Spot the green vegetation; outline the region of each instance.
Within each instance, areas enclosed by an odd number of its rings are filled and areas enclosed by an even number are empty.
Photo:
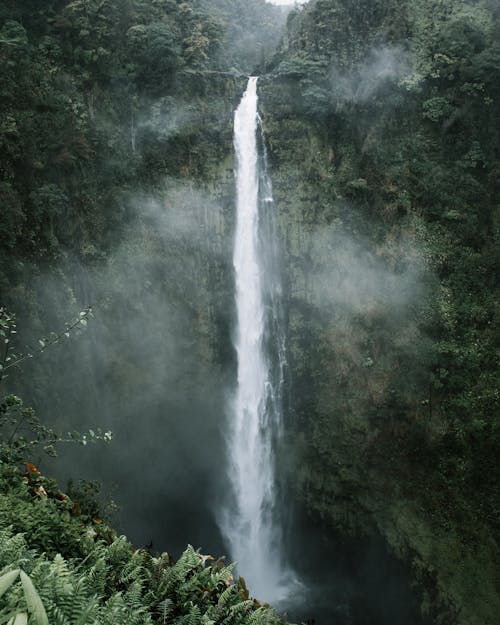
[[[202,256],[188,239],[167,231],[167,242],[158,235],[159,206],[183,205],[190,220],[202,204],[192,183],[209,190],[203,199],[218,197],[213,181],[230,177],[231,115],[245,80],[240,77],[240,56],[227,52],[233,35],[227,31],[236,7],[221,2],[216,10],[205,2],[56,0],[45,2],[8,0],[0,6],[0,202],[0,289],[2,305],[16,312],[24,331],[18,336],[14,316],[1,309],[1,388],[20,390],[35,401],[46,418],[42,420],[15,395],[5,395],[0,404],[0,621],[7,623],[143,623],[270,624],[283,622],[272,610],[251,598],[242,578],[233,580],[232,568],[188,548],[177,561],[167,555],[138,550],[99,519],[96,500],[87,501],[85,487],[62,493],[54,481],[46,478],[29,462],[25,472],[19,465],[44,451],[53,456],[57,445],[110,439],[110,433],[96,428],[83,435],[72,432],[60,436],[48,420],[69,428],[66,409],[56,409],[51,361],[66,357],[59,347],[73,331],[86,325],[88,310],[65,329],[63,323],[74,314],[76,300],[82,300],[72,270],[91,271],[110,263],[111,282],[121,293],[117,300],[107,279],[98,302],[116,324],[130,316],[131,276],[116,269],[116,250],[123,246],[147,265],[152,281],[144,280],[132,305],[144,311],[146,294],[160,270],[142,251],[146,248],[190,269]],[[200,323],[210,315],[197,309],[179,276],[166,276],[160,287],[187,318],[184,324]],[[73,398],[92,365],[88,358],[67,369],[69,377],[60,393]],[[48,311],[44,292],[33,282],[40,276],[54,276],[60,286]],[[112,371],[117,378],[129,375],[145,394],[141,377],[122,363]],[[133,385],[122,401],[143,400]],[[138,215],[135,206],[138,202],[152,207]],[[24,375],[12,375],[22,363]],[[213,263],[206,271],[221,273]],[[165,358],[159,350],[152,360]],[[178,216],[161,217],[180,222]]]
[[[500,510],[497,461],[500,450],[500,422],[498,418],[498,264],[500,75],[499,12],[496,2],[419,1],[415,2],[318,0],[289,18],[287,40],[274,61],[273,78],[263,83],[266,130],[275,171],[274,179],[288,259],[290,333],[294,378],[295,421],[290,438],[291,453],[299,449],[302,458],[298,490],[310,509],[348,533],[380,531],[398,555],[410,561],[426,595],[424,608],[440,623],[495,624],[500,608],[498,585]]]
[[[0,11],[0,59],[3,69],[0,79],[0,105],[2,112],[0,143],[2,168],[0,194],[2,201],[0,287],[3,291],[23,279],[23,263],[28,260],[43,266],[62,260],[70,251],[86,262],[101,261],[130,218],[130,192],[150,187],[166,176],[204,175],[210,163],[224,159],[221,143],[212,141],[215,129],[207,128],[201,137],[198,129],[184,128],[180,137],[175,122],[170,132],[154,137],[150,126],[142,122],[151,116],[152,103],[166,118],[176,113],[172,95],[206,116],[220,114],[216,106],[197,100],[196,95],[229,95],[231,80],[201,77],[199,73],[219,69],[214,59],[221,45],[222,26],[195,3],[122,1],[118,2],[43,2],[43,6],[26,1],[3,2]]]
[[[87,444],[101,440],[111,441],[111,433],[91,430],[86,434],[71,432],[62,436],[42,424],[33,409],[25,407],[21,399],[10,394],[0,399],[0,620],[11,625],[114,624],[118,622],[128,625],[162,624],[247,625],[279,625],[285,622],[268,605],[251,598],[243,578],[233,579],[234,565],[226,566],[223,560],[204,555],[188,546],[177,562],[166,553],[153,554],[147,549],[135,549],[124,536],[119,537],[101,518],[101,504],[95,485],[84,483],[70,489],[71,496],[61,492],[55,480],[44,477],[35,465],[25,460],[41,449],[50,456],[56,456],[56,448],[65,443]],[[18,369],[27,356],[13,353],[9,343],[17,328],[14,316],[0,309],[0,331],[5,343],[1,375],[13,367]],[[89,310],[80,313],[78,321],[68,324],[66,333],[41,340],[37,356],[86,324]]]
[[[288,14],[259,0],[2,0],[0,14],[0,305],[16,312],[23,330],[19,345],[34,344],[14,357],[4,350],[1,377],[22,356],[26,374],[2,382],[36,405],[40,420],[12,394],[0,402],[1,451],[0,540],[0,622],[44,622],[30,580],[50,622],[128,622],[221,623],[279,622],[272,612],[249,601],[243,582],[229,582],[230,570],[190,549],[177,561],[135,550],[92,514],[85,514],[48,479],[18,469],[33,451],[59,442],[53,423],[63,424],[76,406],[107,430],[103,388],[92,405],[81,379],[91,378],[96,351],[80,349],[76,362],[60,351],[33,362],[28,355],[65,340],[60,330],[75,311],[95,302],[101,324],[92,337],[99,347],[103,387],[117,390],[116,414],[134,422],[127,434],[135,441],[142,426],[134,417],[152,413],[152,428],[179,404],[160,404],[160,395],[208,393],[225,382],[224,369],[231,360],[229,319],[232,302],[229,255],[232,226],[232,113],[249,73],[259,69],[262,110],[282,242],[293,405],[281,458],[291,469],[296,496],[326,527],[352,535],[379,533],[398,557],[407,562],[423,596],[423,609],[439,625],[496,625],[500,611],[498,352],[498,234],[500,199],[500,8],[496,0],[314,0]],[[20,415],[33,431],[11,439],[11,429]],[[175,363],[175,376],[166,384],[165,363]],[[176,337],[164,331],[167,317],[176,324]],[[3,333],[13,321],[2,309]],[[286,27],[276,51],[278,31]]]
[[[188,547],[176,562],[165,553],[152,556],[147,550],[137,550],[123,537],[119,537],[100,520],[83,513],[78,503],[59,491],[53,482],[42,477],[33,465],[28,465],[24,476],[17,467],[1,462],[0,467],[0,617],[4,623],[61,624],[138,624],[171,623],[181,625],[193,623],[235,625],[278,625],[283,622],[271,609],[250,598],[243,579],[233,580],[232,567]]]

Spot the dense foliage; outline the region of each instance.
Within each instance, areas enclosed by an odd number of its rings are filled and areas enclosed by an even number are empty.
[[[0,469],[0,616],[4,622],[46,624],[150,624],[157,623],[223,625],[278,625],[283,622],[271,609],[250,598],[243,579],[233,580],[232,567],[188,547],[176,562],[166,553],[153,555],[145,549],[137,550],[123,537],[119,537],[99,519],[82,512],[80,503],[59,492],[54,482],[43,478],[34,466],[28,464],[24,475],[14,466],[1,462]]]
[[[70,250],[81,258],[91,260],[102,258],[110,243],[111,233],[116,237],[128,216],[127,189],[146,186],[159,176],[199,169],[189,148],[189,137],[170,136],[152,140],[150,129],[139,124],[150,104],[150,97],[163,97],[160,106],[167,111],[172,106],[169,97],[174,91],[194,94],[189,73],[214,68],[210,60],[221,45],[222,25],[195,4],[174,2],[123,2],[51,2],[45,3],[3,2],[0,11],[1,108],[2,112],[0,193],[2,198],[0,285],[4,289],[22,269],[23,259],[47,263],[59,258]],[[141,144],[141,156],[135,153]]]
[[[153,414],[147,425],[153,428],[182,402],[164,405],[166,364],[174,362],[170,393],[204,397],[198,428],[206,427],[205,398],[223,383],[221,369],[231,362],[229,331],[232,298],[228,264],[232,223],[231,116],[249,73],[259,67],[262,110],[282,238],[293,402],[282,466],[301,460],[290,468],[297,496],[329,528],[351,534],[379,532],[396,555],[408,562],[424,596],[423,607],[440,625],[495,625],[498,617],[500,422],[498,416],[498,244],[500,147],[500,8],[497,0],[314,0],[290,13],[276,54],[277,36],[288,14],[259,0],[3,0],[0,6],[0,301],[22,319],[23,345],[61,327],[78,310],[97,300],[102,324],[73,360],[63,351],[40,363],[26,363],[25,376],[7,381],[34,398],[44,417],[62,421],[70,408],[96,416],[98,426],[113,413],[136,444],[146,426],[136,416]],[[276,622],[274,614],[249,602],[243,583],[229,583],[229,570],[189,549],[178,562],[136,551],[91,515],[80,515],[53,483],[15,468],[45,438],[53,445],[58,437],[13,395],[0,403],[0,426],[10,428],[20,414],[35,428],[36,440],[16,438],[15,458],[10,436],[2,439],[1,543],[0,618],[23,617],[30,604],[19,568],[33,581],[50,622],[80,622],[88,612],[96,622]],[[176,337],[165,332],[165,318],[174,319]],[[163,455],[161,440],[152,455]],[[119,400],[106,394],[113,387]]]
[[[414,2],[317,0],[289,18],[287,37],[275,61],[273,80],[265,83],[265,119],[281,201],[291,299],[289,305],[296,409],[295,430],[303,456],[300,488],[311,509],[349,531],[369,531],[374,522],[397,551],[411,558],[435,609],[436,592],[443,605],[438,622],[494,623],[498,613],[498,533],[500,528],[497,460],[500,450],[496,345],[498,341],[498,263],[500,75],[500,18],[498,3],[424,0]],[[294,199],[286,190],[296,187]]]
[[[76,325],[63,322],[74,315],[75,299],[87,304],[88,292],[79,280],[95,267],[112,266],[109,276],[96,283],[100,308],[110,310],[107,333],[124,328],[123,348],[131,346],[126,325],[134,292],[128,272],[117,271],[117,248],[129,252],[121,264],[129,263],[131,254],[146,266],[152,280],[138,280],[133,306],[144,311],[153,282],[165,263],[182,261],[186,274],[204,258],[189,236],[158,229],[159,205],[174,206],[199,224],[198,210],[206,211],[191,183],[208,185],[223,174],[232,135],[230,122],[234,99],[241,93],[240,71],[262,59],[268,41],[258,45],[260,25],[268,40],[277,27],[270,17],[273,9],[261,1],[262,16],[252,16],[243,4],[167,0],[79,1],[24,2],[4,1],[0,7],[0,199],[0,289],[2,303],[18,313],[24,329],[19,342],[14,315],[1,308],[0,382],[23,390],[64,427],[73,427],[67,421],[67,408],[56,409],[50,348],[66,342]],[[61,436],[15,395],[6,395],[0,403],[0,620],[15,623],[90,623],[281,623],[274,612],[250,598],[243,579],[233,580],[231,568],[189,548],[178,560],[136,549],[97,518],[98,504],[61,493],[54,481],[44,478],[31,463],[21,472],[19,463],[45,451],[52,455],[57,443],[88,443],[111,435],[96,428],[83,435],[72,432]],[[186,319],[185,326],[199,324],[210,303],[205,301],[201,313],[178,275],[166,276],[154,293],[164,290]],[[87,409],[74,395],[91,363],[85,358],[69,368],[58,397]],[[134,384],[147,393],[132,364],[115,366],[113,352],[108,353],[114,375],[134,379],[122,401],[145,403]],[[49,308],[44,287],[33,283],[38,276],[52,276],[59,284]],[[257,45],[253,61],[246,58],[242,30]],[[165,359],[161,348],[149,360]],[[236,11],[247,24],[233,22]],[[75,323],[86,326],[86,312]],[[139,216],[136,204],[148,207]]]

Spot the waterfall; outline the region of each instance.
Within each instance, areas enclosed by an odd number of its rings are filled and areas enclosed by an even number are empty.
[[[285,346],[280,323],[280,287],[276,265],[276,238],[273,230],[272,207],[272,190],[266,161],[261,132],[257,106],[257,78],[252,76],[234,117],[234,143],[236,155],[237,212],[233,258],[237,323],[234,343],[237,356],[237,386],[230,410],[228,432],[229,479],[231,487],[231,501],[222,514],[221,528],[229,544],[232,559],[237,562],[238,573],[245,577],[252,594],[267,601],[279,601],[285,597],[287,584],[282,554],[281,531],[276,509],[275,449],[282,430],[282,392],[285,362]]]

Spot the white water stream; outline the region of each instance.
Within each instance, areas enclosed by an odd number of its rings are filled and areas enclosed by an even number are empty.
[[[284,342],[280,335],[276,296],[280,287],[273,265],[274,242],[267,213],[272,205],[272,191],[264,157],[259,158],[260,127],[257,106],[257,78],[251,77],[234,118],[234,142],[236,155],[237,215],[233,258],[237,320],[235,343],[238,370],[237,387],[231,409],[228,439],[229,478],[232,489],[231,505],[224,511],[221,528],[229,544],[232,559],[238,563],[238,573],[244,577],[252,594],[262,600],[278,602],[286,597],[288,585],[281,551],[282,533],[276,510],[275,447],[282,430],[282,394],[284,359]]]

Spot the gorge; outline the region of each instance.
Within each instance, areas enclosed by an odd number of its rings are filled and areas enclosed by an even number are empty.
[[[500,80],[499,9],[495,0],[314,0],[288,10],[259,0],[46,0],[6,0],[0,4],[0,301],[3,338],[1,393],[0,573],[25,561],[53,621],[62,607],[47,579],[60,573],[58,553],[76,576],[88,565],[106,569],[106,586],[91,594],[97,610],[110,609],[137,569],[146,566],[135,588],[144,608],[95,622],[248,622],[280,622],[257,601],[272,601],[289,620],[341,625],[495,625],[500,608],[498,588],[498,469],[497,310]],[[109,445],[57,445],[51,432],[99,431],[115,434]],[[238,563],[232,579],[220,561],[183,552],[187,544]],[[1,617],[24,603],[15,583],[0,599]],[[145,581],[159,579],[164,549],[170,553],[169,593]],[[13,395],[33,407],[46,430],[24,428],[36,418],[22,410]],[[94,317],[69,332],[64,328],[91,304]],[[24,556],[6,530],[22,534],[32,556]],[[177,585],[175,562],[197,573]],[[117,545],[107,522],[132,542]],[[87,541],[97,535],[105,565]],[[37,464],[43,475],[31,476],[23,461]],[[226,587],[233,616],[223,606]],[[55,444],[59,458],[45,456]]]

